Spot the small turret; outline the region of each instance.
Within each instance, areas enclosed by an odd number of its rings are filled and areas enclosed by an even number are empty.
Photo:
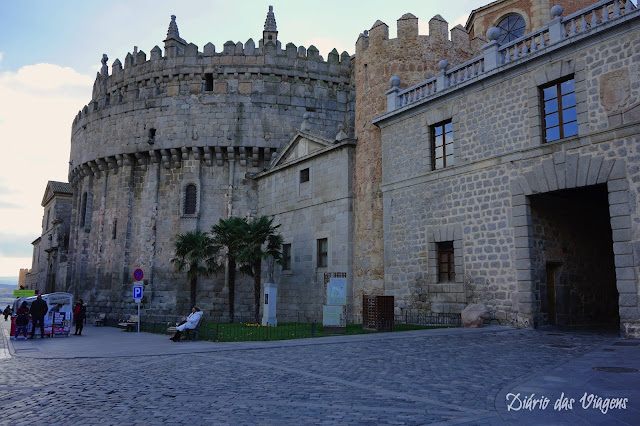
[[[277,45],[277,36],[278,32],[274,13],[273,12],[273,6],[269,6],[269,10],[266,17],[263,34],[263,43],[265,44],[270,41],[276,45]]]
[[[167,37],[164,41],[165,45],[165,53],[167,57],[175,57],[184,53],[184,49],[187,44],[185,40],[180,37],[175,15],[171,15],[171,21],[168,28]]]

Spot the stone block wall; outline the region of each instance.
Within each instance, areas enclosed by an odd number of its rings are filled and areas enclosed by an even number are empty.
[[[388,295],[385,277],[385,255],[383,245],[383,207],[381,186],[383,169],[382,164],[382,150],[380,130],[372,124],[372,119],[386,112],[386,92],[390,87],[389,80],[393,75],[401,78],[403,88],[413,85],[438,72],[438,61],[446,59],[452,64],[465,62],[477,53],[472,47],[468,36],[461,37],[456,28],[451,30],[452,35],[449,39],[447,22],[438,15],[429,21],[429,36],[418,34],[418,18],[409,13],[398,19],[398,39],[389,39],[388,26],[378,20],[367,33],[361,34],[357,41],[354,73],[356,89],[356,135],[358,142],[356,153],[354,181],[354,215],[355,219],[354,250],[354,301],[356,314],[361,313],[362,294]],[[394,172],[404,173],[405,165],[393,166]]]
[[[552,58],[542,56],[520,67],[515,66],[459,93],[453,91],[420,106],[386,118],[378,123],[382,128],[385,276],[387,291],[407,306],[420,307],[437,311],[457,311],[467,303],[484,303],[491,307],[493,318],[503,323],[531,326],[536,319],[540,295],[535,288],[541,280],[531,262],[535,257],[532,219],[528,196],[599,184],[607,184],[609,218],[613,234],[613,254],[623,335],[634,335],[639,320],[638,287],[632,281],[640,271],[640,264],[631,261],[631,255],[636,256],[639,232],[633,224],[640,220],[637,200],[640,178],[637,153],[640,140],[637,121],[629,113],[637,105],[640,86],[637,49],[640,45],[640,32],[636,31],[612,31],[579,46],[567,45]],[[534,125],[540,126],[538,86],[549,81],[540,77],[555,68],[560,74],[556,78],[572,74],[576,80],[579,134],[553,143],[541,143],[540,135],[530,131]],[[429,126],[447,118],[452,119],[455,144],[455,165],[432,172],[429,157]],[[451,233],[455,252],[455,282],[438,285],[434,264],[435,241],[429,235]],[[627,122],[610,121],[611,111],[627,113]],[[617,73],[618,84],[611,86],[606,72],[628,70]],[[623,92],[615,91],[618,87],[630,88]],[[538,111],[538,115],[531,118],[530,111]]]
[[[283,165],[264,174],[258,175],[259,214],[273,216],[274,222],[280,225],[279,232],[283,236],[285,244],[291,244],[292,249],[291,270],[283,271],[281,266],[276,266],[274,277],[278,285],[278,298],[277,303],[278,319],[282,321],[294,321],[298,319],[322,321],[322,306],[325,302],[324,287],[324,273],[342,272],[347,273],[348,315],[351,315],[352,307],[351,293],[353,278],[352,267],[353,209],[352,186],[354,147],[351,142],[341,142],[336,145]],[[317,267],[317,239],[328,238],[328,267]],[[309,168],[310,182],[300,183],[300,170]]]

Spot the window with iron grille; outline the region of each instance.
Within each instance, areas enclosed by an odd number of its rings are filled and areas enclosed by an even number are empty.
[[[455,271],[454,254],[453,241],[442,242],[437,243],[438,257],[438,282],[451,282],[455,281]]]
[[[497,41],[500,45],[505,44],[518,39],[524,35],[526,27],[526,24],[523,17],[517,14],[510,14],[499,21],[497,27],[500,31]]]
[[[578,129],[575,90],[575,82],[573,76],[554,83],[541,87],[542,110],[544,134],[544,142],[551,142],[578,134]]]
[[[192,215],[196,213],[197,197],[197,189],[196,185],[192,184],[188,184],[185,189],[184,208],[184,215]]]
[[[454,155],[452,123],[450,120],[431,126],[431,148],[432,170],[440,169],[454,164]]]
[[[291,270],[291,244],[283,244],[282,247],[282,270]]]
[[[328,239],[324,238],[325,239],[317,239],[317,267],[328,267]]]

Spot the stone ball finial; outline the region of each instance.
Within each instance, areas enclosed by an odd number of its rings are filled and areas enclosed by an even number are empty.
[[[562,15],[563,11],[563,7],[560,5],[556,5],[552,7],[550,11],[552,17],[555,18],[559,17]]]
[[[449,65],[447,60],[442,60],[438,63],[438,67],[439,67],[441,71],[445,71],[448,66]]]
[[[500,29],[496,27],[492,27],[490,28],[489,28],[486,34],[489,41],[494,41],[498,39],[500,35]]]
[[[389,82],[392,88],[396,88],[399,87],[401,81],[399,77],[394,75],[390,78]]]

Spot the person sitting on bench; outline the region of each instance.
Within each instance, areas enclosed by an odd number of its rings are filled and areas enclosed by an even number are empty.
[[[186,329],[195,329],[197,326],[203,313],[198,307],[193,307],[190,315],[181,323],[176,327],[176,332],[174,336],[169,339],[175,342],[180,341],[181,333]]]

